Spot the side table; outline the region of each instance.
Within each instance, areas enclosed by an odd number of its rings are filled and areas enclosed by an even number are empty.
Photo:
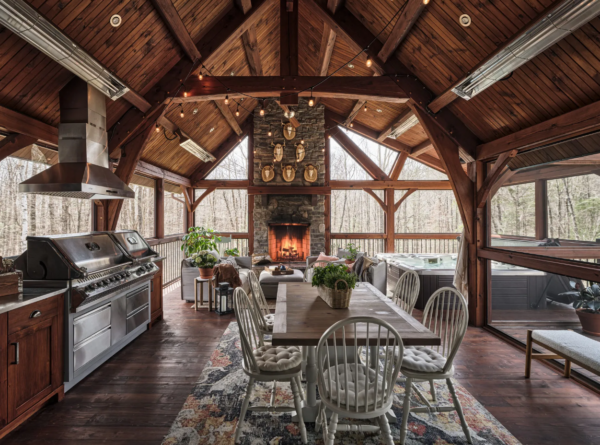
[[[208,296],[209,312],[212,311],[214,286],[213,284],[214,278],[205,279],[205,278],[197,277],[194,281],[195,310],[198,311],[198,287],[200,287],[200,307],[204,307],[204,283],[208,283],[208,291],[209,295]],[[200,286],[197,285],[200,283]]]

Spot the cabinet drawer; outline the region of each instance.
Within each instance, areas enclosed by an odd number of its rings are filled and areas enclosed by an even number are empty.
[[[42,321],[53,317],[58,314],[58,302],[59,298],[56,296],[30,304],[21,308],[8,312],[8,331],[9,335],[16,332],[36,324]]]
[[[148,303],[144,306],[135,313],[131,315],[127,318],[127,334],[128,334],[144,323],[149,321],[149,316]]]
[[[127,296],[127,306],[126,308],[127,312],[128,317],[135,312],[140,308],[145,305],[149,305],[149,288],[150,287],[146,286],[132,294]]]
[[[101,307],[74,319],[73,326],[73,343],[76,345],[105,328],[111,324],[111,304],[104,305],[106,306]]]
[[[111,329],[109,327],[104,330],[89,338],[85,341],[75,347],[73,352],[74,358],[74,371],[76,371],[106,350],[111,347]]]

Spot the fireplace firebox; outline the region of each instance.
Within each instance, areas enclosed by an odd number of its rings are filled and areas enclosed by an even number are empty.
[[[269,249],[269,254],[273,260],[277,262],[304,261],[310,254],[310,223],[269,223],[268,243]]]

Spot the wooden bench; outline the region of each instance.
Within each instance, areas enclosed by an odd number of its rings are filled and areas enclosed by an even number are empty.
[[[540,360],[553,359],[565,359],[564,377],[569,378],[571,373],[571,362],[597,375],[600,375],[600,342],[594,340],[570,330],[528,330],[527,335],[525,377],[529,379],[531,371],[531,363],[532,359]],[[553,353],[533,353],[532,348],[534,343],[552,352]]]

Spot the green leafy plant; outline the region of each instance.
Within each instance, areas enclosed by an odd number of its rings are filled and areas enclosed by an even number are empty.
[[[589,287],[579,291],[576,295],[574,300],[572,304],[575,309],[582,309],[589,312],[600,314],[600,287],[598,284],[594,284]]]
[[[329,264],[324,267],[315,267],[313,270],[312,287],[324,286],[331,289],[335,289],[335,283],[339,280],[344,280],[347,284],[349,288],[354,289],[356,286],[357,278],[356,274],[350,272],[347,266],[342,264]],[[338,285],[338,289],[346,289],[346,284],[341,281]]]
[[[202,251],[213,250],[217,250],[217,242],[221,240],[220,236],[215,235],[215,231],[213,229],[201,227],[191,227],[186,235],[182,239],[183,243],[181,249],[186,257],[189,258],[195,253]]]
[[[240,253],[237,247],[233,247],[235,248],[225,250],[225,253],[227,256],[238,257],[240,256]]]
[[[358,250],[355,244],[353,243],[349,243],[346,245],[346,249],[350,252],[349,253],[345,258],[353,262],[355,261],[358,255]]]
[[[190,257],[191,262],[195,267],[202,268],[213,268],[217,264],[218,260],[215,256],[208,251],[203,250],[198,252],[193,253]]]

